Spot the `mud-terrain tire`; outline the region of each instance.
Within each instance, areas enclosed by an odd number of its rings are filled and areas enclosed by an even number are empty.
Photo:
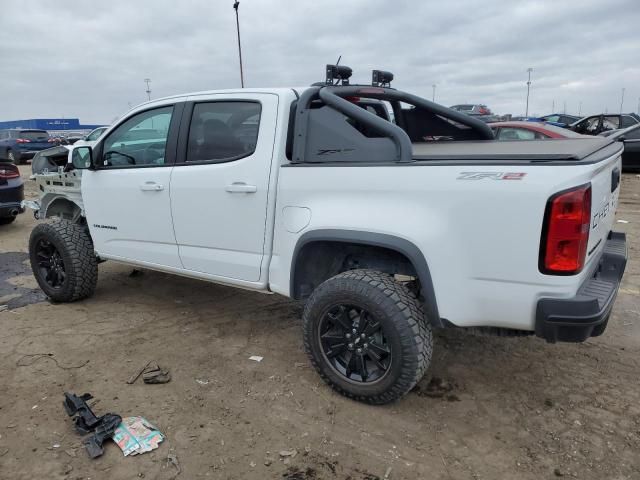
[[[97,261],[92,241],[85,227],[81,225],[64,220],[56,220],[50,223],[41,223],[32,230],[29,241],[29,253],[32,270],[39,285],[46,295],[56,302],[71,302],[91,296],[95,290],[98,276]]]
[[[303,314],[303,332],[304,346],[311,362],[325,382],[338,392],[350,398],[372,404],[385,404],[400,398],[412,389],[423,376],[430,363],[432,352],[432,331],[421,304],[406,286],[394,280],[393,276],[372,270],[351,270],[332,277],[316,288],[307,302]]]

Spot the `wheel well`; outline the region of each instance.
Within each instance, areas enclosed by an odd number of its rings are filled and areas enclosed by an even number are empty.
[[[394,275],[401,275],[418,278],[418,275],[411,261],[403,254],[390,248],[351,242],[335,241],[314,241],[305,244],[298,252],[293,270],[292,289],[291,294],[294,299],[304,299],[310,296],[314,289],[324,281],[344,271],[367,268]]]
[[[71,201],[63,198],[53,199],[47,206],[43,218],[59,217],[77,224],[81,218],[81,210],[79,206]]]

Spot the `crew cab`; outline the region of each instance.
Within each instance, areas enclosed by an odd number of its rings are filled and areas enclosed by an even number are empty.
[[[550,342],[586,340],[605,331],[627,259],[625,235],[611,231],[620,187],[621,143],[598,137],[499,143],[486,123],[390,86],[391,73],[374,71],[374,85],[349,85],[349,68],[328,66],[325,83],[303,88],[221,90],[168,97],[139,105],[113,124],[93,147],[73,147],[70,155],[74,170],[65,167],[41,177],[44,194],[57,174],[59,187],[81,178],[81,196],[49,198],[40,218],[59,217],[57,221],[40,223],[32,230],[29,245],[32,268],[42,290],[58,303],[88,298],[96,289],[99,261],[108,260],[305,301],[302,341],[312,364],[327,383],[343,395],[374,404],[390,402],[409,392],[427,370],[432,354],[432,329],[458,327],[510,335],[534,334]]]

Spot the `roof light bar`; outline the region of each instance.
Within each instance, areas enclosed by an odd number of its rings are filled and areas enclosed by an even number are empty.
[[[328,85],[334,85],[334,80],[341,81],[342,85],[349,85],[349,79],[352,75],[352,69],[347,66],[337,65],[326,65],[326,79],[325,83]]]
[[[391,87],[391,82],[394,78],[393,73],[387,71],[377,70],[372,70],[372,85],[376,87]]]

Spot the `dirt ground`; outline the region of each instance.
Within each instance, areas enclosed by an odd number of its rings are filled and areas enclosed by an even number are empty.
[[[93,298],[73,304],[51,305],[39,291],[30,271],[26,253],[28,236],[36,220],[26,212],[12,225],[0,227],[0,305],[9,305],[0,315],[0,479],[266,479],[508,479],[639,479],[640,469],[640,176],[624,175],[617,219],[616,229],[628,232],[630,260],[607,333],[582,344],[547,344],[539,338],[478,337],[461,331],[437,331],[432,365],[417,389],[397,403],[382,407],[365,406],[332,393],[309,366],[301,345],[300,307],[284,298],[243,291],[148,271],[131,277],[132,268],[109,262],[100,265],[98,288]],[[166,440],[153,452],[125,459],[117,446],[109,441],[103,457],[89,460],[62,406],[63,391],[94,394],[96,413],[116,412],[124,416],[144,415],[166,435]],[[126,384],[127,379],[151,359],[170,369],[173,379],[165,385]],[[37,198],[33,183],[27,180],[27,198]],[[248,359],[252,354],[265,357],[260,363]],[[20,168],[26,180],[30,166]]]

